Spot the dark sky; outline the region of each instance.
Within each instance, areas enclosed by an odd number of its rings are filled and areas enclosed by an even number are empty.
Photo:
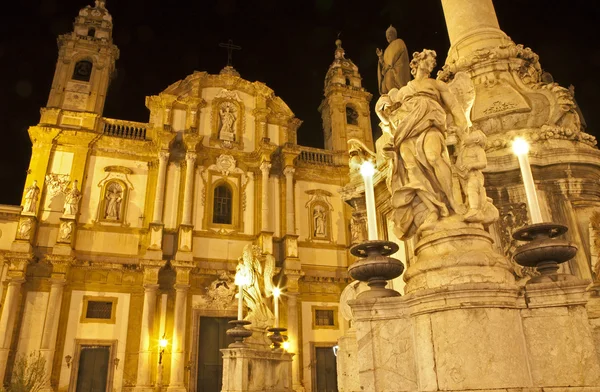
[[[136,0],[108,0],[107,7],[113,16],[115,41],[122,55],[117,63],[118,75],[111,85],[104,113],[106,117],[147,122],[148,112],[144,105],[144,96],[157,94],[173,82],[184,78],[195,70],[217,73],[226,64],[226,52],[217,45],[232,38],[244,50],[234,53],[234,65],[244,79],[262,81],[274,90],[304,122],[298,132],[299,144],[322,147],[323,143],[318,107],[322,97],[324,75],[333,59],[336,35],[340,32],[346,54],[359,67],[365,88],[373,94],[377,91],[375,48],[385,46],[385,30],[392,22],[411,52],[425,48],[436,49],[439,67],[444,61],[449,45],[440,0],[381,0],[377,1],[323,0],[178,0],[174,1]],[[39,108],[45,105],[52,80],[57,54],[56,37],[71,30],[73,21],[79,10],[94,0],[22,0],[3,7],[3,22],[0,26],[0,161],[0,203],[19,204],[32,147],[26,129],[39,121]],[[600,35],[597,27],[600,20],[600,7],[596,1],[584,0],[557,1],[547,0],[495,0],[495,6],[501,28],[516,42],[530,47],[540,55],[542,66],[563,86],[575,85],[577,100],[584,114],[590,132],[597,135],[600,122],[598,78],[600,74]]]

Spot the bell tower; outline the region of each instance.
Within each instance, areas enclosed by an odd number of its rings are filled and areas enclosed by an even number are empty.
[[[371,127],[369,103],[373,96],[362,87],[362,80],[357,67],[350,59],[345,58],[345,53],[342,47],[342,41],[338,39],[336,43],[335,57],[326,75],[324,89],[324,98],[319,108],[322,119],[325,144],[325,149],[337,151],[341,150],[348,151],[347,140],[352,139],[358,139],[371,149],[373,149],[373,139]]]
[[[87,6],[80,10],[79,14],[75,19],[73,31],[58,37],[58,60],[47,105],[49,109],[61,109],[70,111],[85,112],[102,115],[108,87],[110,79],[115,70],[115,63],[119,56],[119,49],[113,44],[112,35],[112,18],[105,6],[105,0],[96,0],[94,6]]]

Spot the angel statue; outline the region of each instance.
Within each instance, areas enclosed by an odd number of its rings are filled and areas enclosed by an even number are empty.
[[[414,53],[410,66],[414,79],[400,89],[391,89],[388,93],[381,96],[376,105],[376,111],[382,122],[382,128],[391,135],[391,143],[384,147],[387,156],[392,160],[387,180],[391,195],[396,234],[401,239],[407,239],[425,230],[432,230],[439,221],[451,216],[460,216],[456,221],[463,221],[468,208],[458,197],[461,189],[456,189],[453,180],[454,169],[447,148],[449,134],[454,139],[462,137],[467,134],[470,123],[468,119],[474,99],[474,89],[471,81],[467,74],[456,75],[452,85],[431,78],[430,75],[436,64],[436,51],[426,49],[421,52]]]
[[[261,259],[260,248],[254,245],[246,245],[240,258],[236,270],[236,282],[242,275],[245,282],[249,282],[243,287],[244,293],[244,300],[249,310],[247,318],[252,322],[254,327],[261,328],[265,328],[273,325],[274,316],[264,300],[272,295],[273,287],[272,280],[275,268],[275,261],[272,255],[266,255],[263,262]]]

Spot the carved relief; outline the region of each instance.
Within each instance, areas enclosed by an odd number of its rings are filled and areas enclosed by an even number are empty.
[[[332,228],[331,215],[333,208],[327,199],[333,195],[329,192],[324,190],[317,189],[306,191],[311,197],[305,206],[308,210],[309,216],[309,222],[310,231],[309,238],[312,240],[319,240],[332,241],[331,232]]]
[[[600,274],[600,212],[594,211],[590,219],[590,238],[591,262],[592,270],[595,276],[595,281],[598,281]]]
[[[71,240],[72,235],[74,227],[74,222],[69,220],[70,221],[62,221],[60,225],[59,232],[59,242],[70,242]]]
[[[32,217],[21,217],[18,228],[17,237],[17,239],[25,240],[29,240],[31,239],[32,231],[34,225],[34,221]]]
[[[65,193],[65,192],[70,181],[69,175],[63,174],[59,174],[51,173],[46,175],[45,182],[47,193],[49,197],[53,197],[60,193]]]
[[[198,307],[221,310],[234,307],[236,305],[235,296],[237,292],[233,276],[223,271],[220,276],[211,283],[209,287],[206,287],[206,294],[200,297],[200,302],[194,306]]]
[[[528,217],[526,203],[513,203],[502,206],[500,213],[500,218],[498,221],[498,225],[500,232],[501,245],[503,253],[512,263],[515,275],[517,279],[521,279],[535,276],[538,274],[534,268],[519,266],[514,260],[512,256],[518,244],[516,240],[512,236],[514,231],[528,224]]]

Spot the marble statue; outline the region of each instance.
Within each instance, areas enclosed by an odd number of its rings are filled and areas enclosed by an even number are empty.
[[[316,206],[313,211],[314,227],[314,235],[318,237],[326,237],[326,212],[322,206]]]
[[[32,185],[26,189],[25,194],[25,201],[23,207],[23,213],[35,213],[37,202],[39,197],[40,189],[37,185],[37,180],[34,180]]]
[[[234,128],[235,122],[237,118],[235,106],[230,102],[224,102],[221,106],[219,110],[219,114],[221,121],[221,126],[219,132],[219,139],[229,141],[235,141],[235,132]]]
[[[397,37],[397,32],[395,28],[390,25],[386,32],[386,37],[389,44],[384,52],[379,47],[376,51],[378,58],[378,84],[380,94],[387,94],[393,88],[400,88],[406,85],[410,79],[408,53],[406,46],[403,40]]]
[[[111,183],[107,188],[105,196],[105,211],[104,218],[108,220],[120,220],[120,213],[122,198],[123,191],[121,185],[117,183]]]
[[[387,180],[392,196],[391,201],[397,237],[407,239],[424,230],[431,230],[439,221],[452,215],[459,215],[462,221],[488,224],[497,218],[498,214],[485,195],[481,171],[486,165],[484,149],[485,137],[481,131],[468,132],[470,122],[468,118],[474,95],[471,80],[465,75],[457,75],[454,86],[431,78],[430,74],[436,65],[436,54],[433,50],[426,50],[415,53],[410,65],[414,79],[400,89],[394,88],[379,98],[375,109],[382,122],[384,130],[392,135],[391,143],[384,148],[391,161]],[[447,148],[449,134],[458,139],[460,151],[456,166],[452,164]],[[462,180],[462,189],[456,189],[453,180],[453,172],[458,172]],[[457,194],[466,195],[467,205],[457,198]]]
[[[79,181],[75,180],[72,187],[66,194],[64,206],[64,215],[69,215],[73,216],[77,214],[78,210],[78,204],[82,197],[82,195],[77,186],[78,182]]]
[[[266,255],[261,261],[260,247],[253,245],[246,245],[236,267],[236,282],[242,275],[248,284],[243,287],[244,291],[244,300],[249,310],[248,314],[246,318],[253,323],[253,326],[258,328],[269,327],[273,325],[274,317],[265,300],[272,295],[273,287],[272,279],[275,271],[275,259],[270,255]]]

